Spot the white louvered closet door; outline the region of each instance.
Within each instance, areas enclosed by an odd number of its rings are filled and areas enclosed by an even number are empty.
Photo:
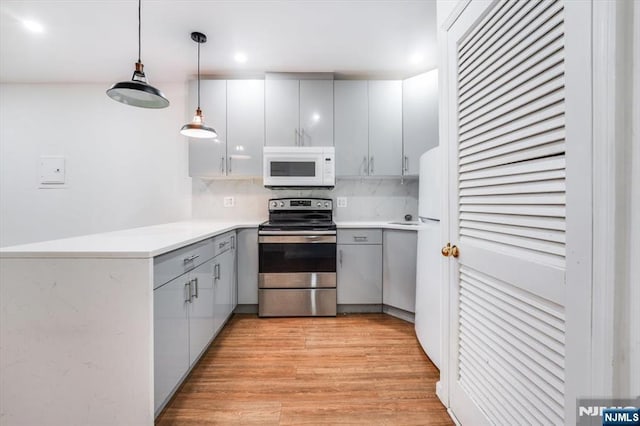
[[[459,258],[451,260],[452,306],[450,404],[453,412],[463,424],[564,424],[566,420],[567,275],[567,222],[568,185],[567,112],[568,108],[566,46],[566,4],[561,0],[537,1],[472,1],[448,32],[449,99],[454,100],[449,113],[450,159],[456,168],[450,172],[449,192],[451,212],[450,238],[460,251]],[[580,167],[581,155],[576,155],[575,165],[589,185],[588,168]],[[573,207],[590,208],[587,200],[579,199]],[[587,139],[583,149],[591,149]]]

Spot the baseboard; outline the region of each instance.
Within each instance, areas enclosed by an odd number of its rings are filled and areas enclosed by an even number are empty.
[[[382,312],[395,317],[406,321],[411,323],[415,323],[415,314],[411,312],[407,311],[387,305],[383,305]]]
[[[238,304],[234,310],[234,313],[241,314],[257,314],[258,312],[258,305],[256,304]]]
[[[341,314],[350,313],[382,313],[382,304],[338,304],[337,307],[337,313]]]

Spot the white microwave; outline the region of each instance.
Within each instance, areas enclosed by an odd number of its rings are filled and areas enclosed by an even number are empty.
[[[263,172],[264,186],[271,188],[312,187],[333,188],[335,184],[335,147],[282,147],[264,146],[263,151]]]

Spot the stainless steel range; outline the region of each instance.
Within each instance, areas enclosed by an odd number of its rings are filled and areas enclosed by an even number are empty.
[[[311,198],[279,198],[269,200],[269,220],[259,226],[258,234],[259,238],[259,317],[303,316],[336,316],[336,226],[332,218],[333,203],[331,199]]]

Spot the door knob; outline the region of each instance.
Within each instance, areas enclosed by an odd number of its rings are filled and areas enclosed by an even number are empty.
[[[455,245],[454,244],[451,248],[451,256],[455,257],[456,259],[459,255],[459,250],[457,246]]]
[[[442,248],[441,251],[442,255],[446,257],[450,256],[451,254],[451,247],[450,243],[446,243],[448,244]]]

